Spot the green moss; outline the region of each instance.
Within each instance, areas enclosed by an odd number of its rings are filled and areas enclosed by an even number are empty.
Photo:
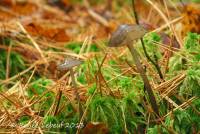
[[[53,81],[44,78],[40,78],[40,79],[34,81],[31,85],[28,90],[28,96],[31,97],[35,94],[38,95],[42,95],[43,92],[47,90],[46,86],[50,85],[52,82]]]
[[[73,52],[78,54],[80,51],[83,43],[81,42],[71,42],[67,44],[66,43],[65,48],[67,48],[73,51]],[[89,52],[98,52],[99,50],[99,48],[95,45],[97,44],[91,44]]]
[[[91,95],[95,92],[96,88],[96,84],[93,84],[88,90],[88,94]]]

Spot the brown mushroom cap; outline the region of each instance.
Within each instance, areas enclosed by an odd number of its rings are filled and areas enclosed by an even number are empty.
[[[78,66],[84,62],[82,60],[70,58],[71,59],[67,59],[62,63],[57,66],[58,71],[59,70],[67,70],[73,68],[74,66]]]
[[[120,25],[117,29],[112,35],[109,42],[108,46],[111,47],[118,47],[126,45],[131,42],[144,36],[147,31],[141,26],[139,25],[125,24],[121,24],[123,25]]]

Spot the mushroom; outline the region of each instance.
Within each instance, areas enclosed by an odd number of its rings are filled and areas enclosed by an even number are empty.
[[[73,67],[78,66],[83,63],[83,61],[76,59],[71,58],[64,61],[64,62],[57,66],[58,70],[68,70],[70,71],[71,81],[72,79],[72,84],[74,91],[74,93],[78,102],[79,116],[81,117],[83,112],[82,107],[80,101],[80,96],[77,89],[77,85],[75,79],[73,68]]]
[[[133,59],[135,62],[137,69],[141,76],[144,83],[145,88],[147,91],[150,101],[150,103],[155,113],[159,116],[159,111],[154,94],[148,79],[146,75],[142,65],[140,62],[140,56],[139,54],[133,46],[133,41],[138,39],[144,36],[147,31],[141,26],[140,25],[124,24],[122,25],[120,25],[117,29],[112,35],[108,46],[111,47],[116,47],[127,46],[130,51],[132,55]]]

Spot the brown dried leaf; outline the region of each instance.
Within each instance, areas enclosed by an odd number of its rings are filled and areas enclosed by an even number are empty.
[[[17,4],[12,6],[12,10],[14,13],[18,13],[20,15],[30,15],[37,11],[38,10],[38,6],[37,5],[33,3],[26,2],[20,3],[21,2],[17,3]]]
[[[200,24],[199,26],[200,22],[200,4],[190,4],[186,6],[185,10],[182,15],[184,16],[183,20],[182,21],[182,27],[183,25],[182,32],[183,37],[184,35],[185,37],[186,33],[191,32],[200,33]]]
[[[109,132],[108,128],[104,123],[98,122],[89,122],[83,130],[83,134],[108,134]]]
[[[27,31],[32,35],[35,36],[39,36],[47,38],[47,39],[59,42],[66,42],[70,40],[70,38],[68,34],[66,33],[65,29],[52,27],[44,26],[43,25],[32,22],[24,26]]]

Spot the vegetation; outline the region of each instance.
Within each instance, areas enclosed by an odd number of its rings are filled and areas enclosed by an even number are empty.
[[[1,28],[6,27],[0,34],[0,108],[0,133],[12,132],[21,133],[63,133],[76,134],[80,133],[87,134],[89,133],[100,134],[108,133],[113,134],[123,134],[121,133],[134,134],[144,133],[151,134],[198,134],[200,129],[200,34],[198,22],[196,26],[197,31],[187,30],[189,26],[183,23],[180,17],[185,15],[187,8],[180,9],[181,1],[169,1],[163,5],[161,1],[155,1],[155,6],[162,7],[157,9],[152,5],[150,0],[139,1],[135,0],[136,12],[141,23],[148,31],[143,38],[144,44],[138,39],[133,44],[140,55],[142,64],[155,95],[159,110],[160,115],[156,115],[153,109],[142,78],[141,78],[134,62],[131,57],[131,54],[126,47],[112,48],[108,47],[109,39],[112,34],[119,24],[130,23],[135,20],[132,9],[132,0],[127,0],[124,2],[120,0],[111,1],[111,3],[100,0],[96,1],[85,0],[59,1],[51,1],[32,3],[41,5],[36,7],[42,11],[43,15],[33,8],[30,2],[25,2],[33,12],[27,10],[20,6],[21,3],[16,0],[16,5],[11,2],[7,2],[3,0],[0,4],[0,15],[5,14],[3,19],[0,17]],[[81,65],[73,68],[74,70],[77,87],[74,87],[68,70],[61,71],[56,67],[66,59],[71,57],[80,59],[84,61]],[[81,99],[81,104],[83,108],[83,115],[79,116],[78,104],[74,92],[74,88],[77,88]],[[142,46],[144,45],[150,58],[157,64],[165,78],[160,78],[156,67],[147,57]],[[29,17],[32,22],[23,22],[27,19],[18,22],[17,14],[23,18]],[[200,13],[195,6],[192,9],[199,18]],[[34,13],[38,15],[41,22],[35,21],[33,15]],[[148,14],[149,18],[143,16],[147,13],[143,9],[153,12]],[[58,27],[63,25],[66,30],[63,34],[61,27]],[[158,14],[159,11],[163,13],[167,20],[162,18],[162,14]],[[198,0],[192,0],[198,5],[200,4]],[[184,26],[180,29],[176,29],[180,24]],[[3,5],[7,5],[4,12]],[[14,13],[16,7],[18,12]],[[190,6],[191,2],[185,6]],[[63,14],[63,18],[58,17]],[[52,20],[51,15],[55,16]],[[51,26],[56,24],[55,28]],[[183,14],[179,13],[183,10]],[[6,25],[5,21],[9,21]]]

